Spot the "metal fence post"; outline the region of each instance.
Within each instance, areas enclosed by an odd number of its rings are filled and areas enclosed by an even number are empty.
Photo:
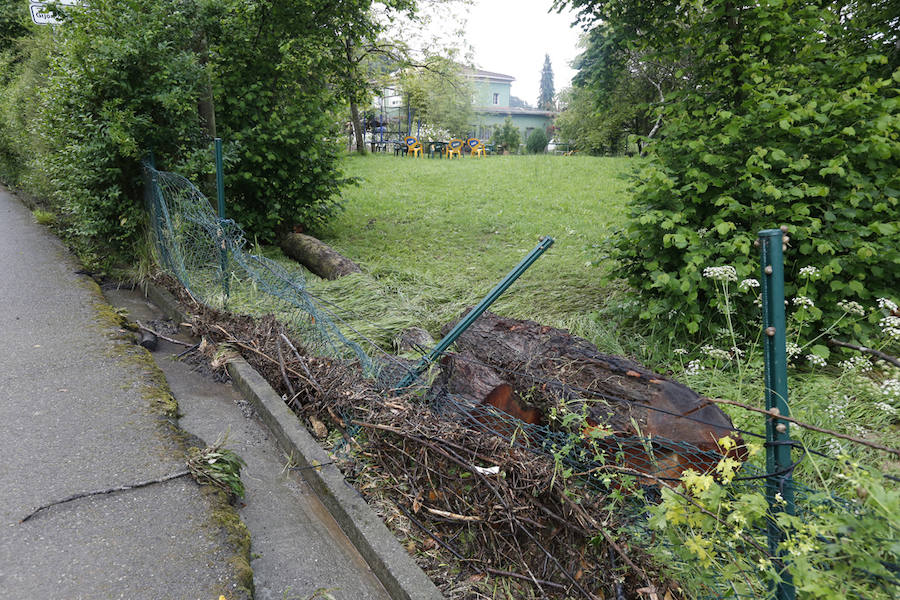
[[[420,375],[445,352],[462,333],[482,314],[554,243],[554,239],[548,236],[542,238],[539,244],[480,301],[474,308],[470,310],[432,350],[428,356],[424,357],[413,367],[406,374],[394,388],[394,393],[399,392],[411,386]]]
[[[763,309],[765,380],[765,408],[773,415],[766,418],[766,465],[767,469],[766,494],[771,513],[783,512],[794,514],[794,493],[792,479],[791,441],[789,434],[789,424],[777,416],[790,416],[788,402],[783,250],[784,238],[782,229],[761,230],[758,234],[761,251],[761,285]],[[784,538],[784,532],[771,517],[768,526],[768,540],[769,552],[780,572],[781,580],[773,587],[773,599],[778,600],[795,600],[795,589],[783,553],[778,547]]]
[[[219,225],[217,232],[219,238],[218,242],[220,254],[220,264],[222,279],[222,286],[224,295],[223,302],[223,307],[227,306],[227,301],[230,294],[228,276],[228,251],[224,227],[224,222],[226,218],[225,213],[224,176],[223,162],[222,139],[217,137],[214,141],[215,147],[215,156],[216,178],[217,198]]]

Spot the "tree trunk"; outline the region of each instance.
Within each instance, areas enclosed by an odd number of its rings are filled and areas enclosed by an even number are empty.
[[[728,435],[740,439],[733,431],[731,419],[712,402],[686,386],[623,357],[604,354],[586,340],[573,336],[566,331],[541,325],[535,322],[510,319],[486,312],[458,338],[456,343],[461,355],[448,355],[444,365],[453,369],[447,377],[448,389],[484,402],[485,390],[489,394],[505,383],[509,384],[517,398],[527,398],[546,418],[552,408],[559,409],[563,404],[577,412],[583,407],[587,409],[588,429],[595,426],[610,429],[616,437],[642,436],[690,444],[705,452],[718,452],[717,440]],[[686,456],[671,473],[680,473],[686,466],[707,467],[716,462],[708,456],[702,457],[661,441],[656,449],[656,453]],[[447,324],[445,333],[454,325]]]
[[[316,275],[326,279],[333,280],[352,273],[362,272],[359,266],[330,247],[314,237],[298,233],[290,233],[283,237],[280,245],[285,254],[301,263]]]
[[[364,155],[367,153],[365,142],[364,132],[362,129],[362,124],[360,119],[358,106],[355,100],[350,99],[351,123],[355,137],[356,149],[359,154]]]

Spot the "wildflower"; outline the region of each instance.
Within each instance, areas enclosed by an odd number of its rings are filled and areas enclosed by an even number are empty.
[[[863,307],[857,302],[853,301],[838,301],[838,307],[848,314],[855,314],[861,316],[865,316],[865,311]]]
[[[801,277],[813,279],[817,278],[821,275],[819,269],[814,266],[805,266],[800,269],[799,274]]]
[[[893,416],[898,412],[896,408],[884,402],[875,402],[874,407],[888,414]]]
[[[752,278],[742,280],[739,284],[738,287],[740,291],[748,291],[753,288],[757,288],[760,286],[760,282],[756,279]]]
[[[813,366],[823,367],[827,365],[827,361],[823,358],[814,354],[807,354],[806,357],[807,361]]]
[[[698,236],[702,238],[703,237],[709,232],[709,229],[707,228],[702,228],[697,231]]]
[[[705,368],[700,362],[699,360],[691,360],[685,368],[685,375],[695,375],[704,370]]]
[[[710,345],[705,345],[700,349],[708,356],[716,360],[731,360],[731,355],[727,351],[720,349],[714,347]]]
[[[856,356],[838,363],[841,368],[846,372],[855,372],[866,373],[872,371],[872,364],[866,357],[860,356]]]
[[[731,352],[733,356],[739,358],[743,357],[745,353],[743,350],[736,346],[732,346],[731,348]]]
[[[793,300],[793,304],[796,306],[811,308],[815,306],[813,300],[808,297],[804,296],[796,296]]]
[[[834,438],[831,438],[826,441],[825,445],[831,454],[836,457],[840,456],[844,454],[846,450],[844,445],[839,440]]]
[[[884,298],[877,298],[877,304],[879,308],[892,312],[896,311],[898,309],[898,305],[890,299]]]
[[[801,350],[800,346],[795,343],[791,342],[786,342],[786,353],[788,358],[792,358],[800,354]]]
[[[882,382],[881,387],[882,394],[886,396],[896,398],[900,398],[900,379],[894,379],[887,379]]]
[[[688,350],[683,348],[677,348],[673,350],[673,353],[677,355],[686,355],[688,354]]]
[[[712,279],[720,281],[737,281],[737,274],[735,268],[729,265],[722,266],[706,267],[703,272],[703,276]]]
[[[892,339],[900,339],[900,317],[888,316],[881,319],[879,322],[883,334]]]

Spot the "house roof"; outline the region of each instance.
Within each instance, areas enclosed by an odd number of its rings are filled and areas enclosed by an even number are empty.
[[[515,78],[509,75],[476,69],[465,69],[464,73],[468,76],[475,78],[486,79],[491,79],[499,81],[511,82],[515,80]]]

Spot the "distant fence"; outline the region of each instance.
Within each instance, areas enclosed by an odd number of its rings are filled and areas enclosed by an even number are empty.
[[[654,490],[630,503],[629,513],[621,524],[634,544],[654,545],[654,555],[668,574],[684,583],[683,592],[694,598],[794,598],[792,550],[797,523],[815,521],[834,513],[865,520],[863,505],[797,483],[790,478],[798,462],[810,454],[789,436],[788,412],[784,325],[781,230],[760,232],[765,326],[766,402],[765,433],[734,429],[735,434],[767,448],[764,464],[755,459],[744,463],[728,485],[722,485],[718,508],[727,511],[716,515],[683,485],[683,513],[671,518],[685,520],[679,527],[666,527],[666,534],[647,516],[660,500],[659,490],[678,482],[657,457],[676,455],[700,457],[710,465],[719,463],[723,455],[664,438],[616,438],[616,447],[602,455],[573,451],[572,435],[519,421],[489,406],[475,405],[448,394],[429,397],[434,409],[488,433],[504,437],[509,443],[563,462],[571,472],[584,473],[583,484],[608,492],[610,475],[628,475]],[[407,363],[400,362],[373,343],[353,341],[341,331],[341,307],[320,301],[309,293],[301,270],[288,271],[276,262],[246,251],[243,230],[231,220],[219,218],[208,199],[188,179],[145,165],[147,207],[159,265],[178,279],[194,299],[214,308],[225,308],[230,292],[233,302],[249,292],[265,295],[262,302],[316,354],[356,363],[367,376],[381,380],[386,391],[411,372]],[[796,567],[821,573],[826,581],[835,576],[859,578],[866,593],[858,597],[897,597],[898,564],[876,556],[867,568],[841,566],[841,540],[826,537],[804,541],[817,549],[803,552],[803,564]],[[886,522],[879,543],[896,548],[900,541],[896,526]],[[759,517],[743,524],[744,514],[726,512],[739,506]],[[584,398],[608,396],[608,392],[584,388]],[[709,539],[728,540],[722,547],[704,547]],[[418,377],[415,385],[428,397],[428,383]],[[709,478],[697,485],[720,485]],[[727,536],[719,530],[732,528]]]

